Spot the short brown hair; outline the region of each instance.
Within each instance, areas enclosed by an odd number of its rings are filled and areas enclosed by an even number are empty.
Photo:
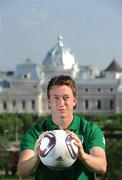
[[[56,76],[52,78],[49,82],[48,86],[47,87],[47,94],[48,100],[50,96],[49,92],[53,86],[60,85],[58,86],[63,85],[65,85],[71,88],[74,96],[76,97],[76,87],[75,82],[70,76],[64,75],[58,75],[60,76]]]

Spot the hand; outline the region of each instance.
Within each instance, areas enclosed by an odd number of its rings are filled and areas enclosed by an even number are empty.
[[[34,150],[36,155],[38,156],[39,154],[39,148],[41,141],[43,138],[49,131],[46,131],[40,135],[36,142]]]
[[[85,158],[85,154],[82,143],[78,136],[74,133],[68,130],[65,131],[75,140],[74,144],[78,147],[78,158],[80,159],[84,159]]]
[[[104,149],[103,149],[100,147],[93,147],[90,149],[90,153],[89,154],[84,151],[82,143],[78,136],[74,133],[70,131],[67,130],[68,134],[75,140],[75,144],[78,148],[78,157],[87,168],[94,172],[100,173],[104,173],[106,172],[106,168],[107,164],[106,157]]]

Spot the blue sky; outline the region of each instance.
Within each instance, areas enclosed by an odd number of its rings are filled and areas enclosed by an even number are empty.
[[[31,58],[32,62],[36,63],[41,64],[48,50],[50,50],[57,42],[57,38],[60,33],[63,37],[65,47],[70,48],[80,64],[83,65],[90,65],[98,67],[98,69],[105,69],[111,62],[115,58],[122,67],[122,0],[0,0],[0,69],[5,70],[14,70],[17,64],[25,62],[25,59]]]

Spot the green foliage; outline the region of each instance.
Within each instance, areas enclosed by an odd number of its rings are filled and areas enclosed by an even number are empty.
[[[23,125],[22,130],[24,134],[29,128],[31,128],[34,124],[34,120],[32,114],[26,113],[22,115],[21,114],[20,118]]]
[[[82,114],[78,114],[79,116],[84,117],[86,117],[84,118],[90,121],[94,122],[100,126],[102,129],[105,125],[105,124],[107,117],[102,113],[96,114],[98,115],[92,115],[84,114],[80,113]]]
[[[118,114],[118,115],[111,117],[110,117],[106,120],[105,127],[108,128],[122,128],[122,114]]]
[[[0,117],[0,135],[6,138],[8,138],[8,136],[7,136],[9,132],[9,138],[11,138],[11,133],[13,133],[14,129],[15,128],[11,125],[11,121],[12,123],[14,121],[12,116],[10,114],[10,116],[6,114],[1,114]]]
[[[10,141],[15,141],[16,136],[15,138],[17,132],[15,131],[18,131],[18,134],[20,140],[21,138],[25,132],[37,122],[39,117],[37,115],[33,115],[28,113],[22,114],[6,114],[2,113],[4,114],[0,114],[0,136],[1,136],[8,139]]]
[[[101,178],[101,180],[121,180],[122,178],[122,159],[121,161],[122,157],[121,153],[122,147],[122,139],[119,140],[115,139],[111,139],[107,141],[107,146],[106,153],[107,157],[108,167],[107,173],[104,174]]]
[[[0,169],[6,168],[4,167],[8,164],[9,156],[8,152],[5,150],[7,149],[9,145],[8,146],[8,141],[7,140],[3,140],[3,138],[4,137],[0,136],[0,147],[1,145],[0,152]]]
[[[0,135],[4,137],[5,138],[6,138],[11,141],[14,141],[15,139],[16,126],[20,127],[18,128],[20,129],[22,125],[21,121],[19,121],[17,114],[0,114]]]

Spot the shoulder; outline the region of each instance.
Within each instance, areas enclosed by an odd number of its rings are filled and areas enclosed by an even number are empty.
[[[27,130],[27,131],[24,135],[22,139],[23,141],[26,140],[30,140],[30,141],[38,139],[38,137],[39,137],[41,133],[45,131],[45,128],[44,128],[46,120],[41,120],[41,121],[35,124],[34,126]]]
[[[77,116],[77,119],[79,119],[81,126],[83,129],[84,130],[88,130],[86,129],[90,130],[95,129],[100,127],[95,123],[90,120],[86,119],[82,116],[80,117],[81,116]]]
[[[92,120],[86,119],[83,117],[81,117],[81,121],[84,126],[90,128],[94,128],[92,129],[97,128],[99,129],[99,126],[94,122]]]
[[[81,117],[77,116],[80,117],[76,119],[79,119],[80,123],[80,129],[83,134],[87,137],[91,137],[92,135],[92,137],[96,135],[103,135],[102,131],[98,125],[90,120],[83,118],[85,117]]]
[[[28,130],[26,134],[30,134],[34,136],[36,135],[37,137],[39,133],[40,136],[40,133],[46,130],[45,128],[45,124],[46,120],[41,120],[41,121],[37,123],[32,127]]]
[[[26,149],[31,149],[33,150],[35,146],[35,144],[39,136],[43,133],[44,129],[44,127],[45,121],[42,121],[36,124],[26,132],[21,141],[20,147],[21,151],[25,150]]]
[[[82,135],[84,140],[84,144],[87,148],[87,151],[93,147],[97,146],[102,148],[105,149],[105,140],[104,135],[102,131],[98,125],[90,120],[88,120],[83,117],[79,117],[80,125],[80,129],[81,135]]]

